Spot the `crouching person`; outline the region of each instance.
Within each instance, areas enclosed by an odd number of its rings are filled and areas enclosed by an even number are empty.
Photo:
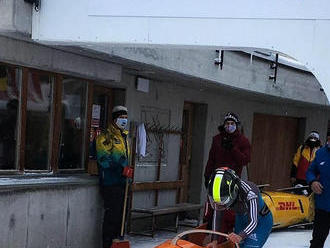
[[[263,200],[258,188],[254,183],[240,179],[235,173],[234,171],[228,168],[220,168],[215,171],[210,180],[208,186],[208,196],[214,212],[212,227],[214,231],[219,231],[219,226],[221,222],[221,217],[223,209],[230,209],[234,211],[236,215],[234,232],[229,234],[229,240],[234,243],[239,243],[241,248],[245,248],[252,247],[256,248],[263,247],[269,236],[273,225],[273,219],[272,214]],[[217,241],[214,237],[213,241],[206,247],[213,248],[217,247]]]

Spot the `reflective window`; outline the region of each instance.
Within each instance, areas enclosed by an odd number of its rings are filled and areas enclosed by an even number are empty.
[[[59,162],[59,169],[78,169],[83,167],[85,148],[85,131],[86,115],[87,93],[87,83],[79,79],[65,78],[63,79],[62,98],[62,115],[61,132]]]
[[[41,74],[37,72],[29,72],[27,90],[27,108],[26,131],[25,161],[25,170],[45,170],[49,169],[48,162],[50,142],[51,105],[52,99],[52,76],[45,74]]]
[[[18,69],[16,68],[3,65],[0,65],[0,169],[16,169],[16,152],[18,132],[18,117],[20,82],[18,75]]]

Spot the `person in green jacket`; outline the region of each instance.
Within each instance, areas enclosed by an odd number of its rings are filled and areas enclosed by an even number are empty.
[[[128,123],[127,116],[128,118],[127,108],[123,106],[117,106],[113,108],[112,115],[112,122],[107,129],[102,134],[98,136],[96,142],[97,160],[99,172],[100,185],[102,194],[104,201],[104,215],[102,232],[103,238],[103,248],[110,248],[112,244],[112,240],[119,238],[120,234],[124,200],[125,194],[125,187],[127,178],[132,178],[133,172],[129,165],[129,157],[130,153],[128,141],[128,133],[125,129]]]

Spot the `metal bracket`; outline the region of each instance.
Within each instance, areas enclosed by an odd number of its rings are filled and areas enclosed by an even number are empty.
[[[34,4],[35,7],[34,7],[36,11],[39,11],[40,9],[41,4],[41,0],[25,0],[23,1],[31,4]]]
[[[214,64],[219,66],[222,71],[223,66],[224,50],[216,50],[217,55],[218,53],[218,59],[217,57],[214,61]]]
[[[278,53],[276,53],[275,61],[272,61],[270,65],[270,69],[273,69],[274,70],[274,74],[270,75],[269,76],[269,80],[273,80],[274,83],[276,83],[277,76],[278,62]]]

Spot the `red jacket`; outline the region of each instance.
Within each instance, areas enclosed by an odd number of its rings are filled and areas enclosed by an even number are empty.
[[[250,162],[250,153],[251,147],[248,139],[237,130],[233,134],[229,134],[224,131],[217,135],[213,137],[212,146],[209,153],[209,158],[205,169],[204,176],[207,181],[213,172],[218,168],[223,166],[228,167],[232,169],[236,172],[238,176],[241,176],[242,168]],[[223,136],[232,140],[233,148],[230,150],[226,150],[222,145]]]

